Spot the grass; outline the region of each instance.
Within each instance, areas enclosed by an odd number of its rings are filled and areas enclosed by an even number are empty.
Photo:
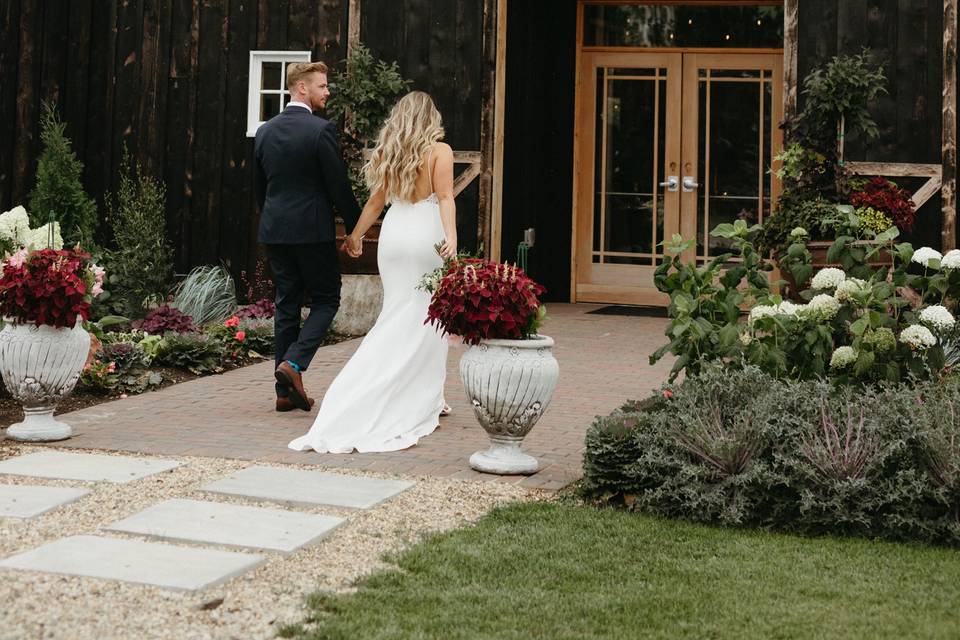
[[[317,593],[307,601],[311,613],[306,623],[281,628],[282,637],[322,639],[446,639],[741,638],[956,638],[960,633],[960,552],[942,548],[874,542],[859,539],[807,538],[763,532],[722,529],[581,506],[534,503],[498,508],[474,526],[434,536],[393,558],[398,568],[363,578],[355,593],[341,596]]]

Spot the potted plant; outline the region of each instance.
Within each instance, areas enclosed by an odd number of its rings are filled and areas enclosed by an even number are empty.
[[[25,420],[8,428],[7,437],[18,440],[49,441],[66,439],[72,435],[72,427],[52,417],[58,402],[73,390],[88,356],[91,340],[81,323],[88,319],[91,302],[102,289],[104,271],[92,263],[89,255],[76,250],[41,249],[33,251],[19,250],[3,263],[0,279],[0,312],[5,320],[0,336],[0,373],[8,391],[22,404]]]
[[[426,277],[424,288],[433,293],[426,321],[443,330],[444,334],[460,336],[470,347],[460,360],[459,372],[476,418],[490,436],[489,450],[475,452],[470,458],[470,467],[483,472],[501,474],[533,474],[540,468],[537,460],[521,451],[522,441],[548,407],[558,379],[559,367],[553,355],[554,339],[537,333],[546,311],[537,298],[545,290],[516,266],[474,258],[460,258],[446,262],[442,268]]]
[[[877,138],[879,129],[870,113],[870,104],[879,96],[886,93],[886,78],[881,67],[872,63],[868,51],[858,55],[838,56],[809,74],[804,81],[804,108],[798,116],[784,124],[788,146],[775,158],[780,164],[776,174],[784,186],[774,214],[764,221],[760,244],[763,251],[771,253],[787,280],[791,294],[796,297],[806,282],[795,282],[788,264],[795,264],[799,256],[795,231],[805,231],[805,250],[811,254],[812,267],[826,267],[835,262],[827,256],[836,240],[843,239],[850,252],[874,256],[878,264],[889,262],[889,256],[877,251],[874,238],[895,225],[902,231],[908,231],[913,219],[909,193],[881,179],[877,179],[892,188],[876,198],[857,196],[870,183],[852,174],[844,163],[845,140],[852,138],[868,141]],[[910,206],[903,204],[904,195]]]

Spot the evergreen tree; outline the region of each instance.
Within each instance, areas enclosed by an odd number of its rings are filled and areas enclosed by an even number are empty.
[[[167,236],[165,187],[162,182],[144,174],[140,164],[132,162],[124,147],[119,188],[115,194],[106,197],[107,220],[114,234],[116,249],[108,252],[112,287],[115,293],[114,306],[117,311],[132,317],[141,316],[145,303],[162,301],[172,281],[173,275],[173,250]]]
[[[41,126],[41,138],[44,148],[38,162],[36,185],[31,193],[29,210],[32,228],[39,227],[52,220],[59,222],[65,244],[73,245],[79,242],[91,244],[97,220],[96,204],[85,192],[81,183],[83,164],[77,157],[65,133],[66,125],[59,118],[52,103],[44,102]]]

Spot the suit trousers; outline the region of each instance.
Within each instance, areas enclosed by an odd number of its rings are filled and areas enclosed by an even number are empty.
[[[307,244],[266,245],[276,290],[275,305],[275,342],[276,364],[289,360],[296,363],[302,371],[307,369],[326,334],[339,308],[341,281],[336,244],[332,241]],[[301,324],[301,312],[305,295],[309,297],[309,317]],[[287,389],[277,383],[277,396],[287,396]]]

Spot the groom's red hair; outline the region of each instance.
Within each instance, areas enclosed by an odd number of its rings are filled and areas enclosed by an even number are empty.
[[[292,90],[295,84],[309,75],[315,73],[327,73],[328,69],[327,65],[323,62],[313,62],[293,63],[287,65],[287,89]]]

